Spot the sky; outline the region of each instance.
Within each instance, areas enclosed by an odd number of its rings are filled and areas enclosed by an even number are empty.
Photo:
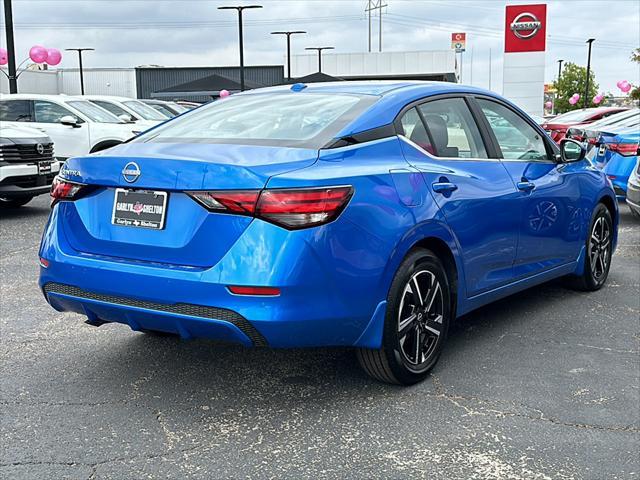
[[[225,66],[238,64],[238,41],[236,12],[216,9],[222,5],[261,4],[263,9],[245,11],[245,65],[285,64],[285,38],[269,34],[275,30],[307,30],[307,35],[292,37],[292,53],[303,53],[307,46],[334,46],[339,53],[367,51],[367,0],[227,0],[13,0],[17,62],[27,57],[29,48],[35,44],[58,48],[91,47],[96,51],[86,53],[83,59],[86,67],[132,67],[151,64],[167,66]],[[640,85],[640,64],[630,62],[631,51],[640,45],[640,0],[573,0],[528,2],[496,0],[474,1],[386,0],[383,16],[383,51],[445,50],[450,48],[450,33],[460,31],[467,32],[467,48],[463,64],[463,82],[501,92],[502,86],[502,64],[504,11],[506,4],[548,3],[546,80],[550,82],[557,76],[558,59],[585,65],[587,56],[586,38],[594,37],[592,67],[601,91],[617,93],[616,82],[623,79]],[[77,66],[77,55],[64,51],[61,68]],[[373,23],[373,46],[377,48],[377,17]],[[491,50],[491,85],[489,85],[489,60]],[[5,48],[6,42],[2,31],[0,43]],[[4,28],[4,14],[0,18]]]

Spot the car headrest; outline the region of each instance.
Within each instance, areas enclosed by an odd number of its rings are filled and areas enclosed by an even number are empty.
[[[446,121],[440,116],[431,114],[424,116],[434,142],[436,150],[439,152],[443,152],[447,150],[448,144],[448,133]]]

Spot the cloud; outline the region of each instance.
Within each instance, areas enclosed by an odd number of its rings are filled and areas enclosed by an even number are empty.
[[[25,57],[29,47],[37,43],[62,48],[91,46],[97,51],[86,54],[85,64],[90,67],[131,67],[143,64],[156,64],[176,66],[237,65],[238,51],[237,17],[235,11],[221,11],[216,8],[224,4],[248,3],[243,0],[220,1],[198,0],[14,0],[16,52],[20,60]],[[471,58],[473,50],[473,83],[487,88],[489,76],[489,49],[492,54],[492,88],[501,91],[504,8],[505,1],[468,2],[385,0],[388,5],[383,15],[383,45],[385,51],[449,49],[450,32],[468,31],[468,49],[464,57],[463,82],[471,81]],[[557,58],[585,65],[587,52],[584,40],[595,36],[592,66],[602,90],[616,91],[615,82],[623,78],[635,83],[640,83],[639,67],[628,60],[632,48],[640,44],[640,1],[549,1],[547,65],[546,79],[551,82],[557,73]],[[262,0],[263,9],[245,11],[245,61],[247,65],[284,63],[285,38],[269,35],[272,30],[295,29],[307,30],[307,34],[292,38],[293,53],[302,53],[306,46],[331,45],[339,52],[367,51],[367,19],[364,0],[327,1],[323,0]],[[60,67],[76,67],[76,56],[66,55]],[[377,49],[377,18],[373,20],[373,48]]]

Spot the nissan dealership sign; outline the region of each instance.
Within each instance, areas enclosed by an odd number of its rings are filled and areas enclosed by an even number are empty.
[[[538,4],[536,5],[510,5],[506,7],[505,32],[505,52],[528,52],[545,51],[546,47],[546,4]]]
[[[543,115],[545,61],[547,18],[547,4],[533,4],[531,5],[512,5],[506,6],[505,14],[504,35],[505,43],[503,69],[503,94],[529,113]]]

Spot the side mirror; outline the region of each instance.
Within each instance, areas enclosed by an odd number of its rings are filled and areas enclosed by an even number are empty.
[[[64,125],[69,126],[76,128],[80,126],[77,118],[73,116],[69,115],[65,115],[59,119],[59,122]]]
[[[133,123],[133,120],[131,116],[127,114],[121,114],[117,116],[119,119],[126,123]]]
[[[563,163],[567,163],[578,162],[584,159],[586,154],[586,150],[584,146],[577,141],[572,139],[563,138],[560,143],[561,159]]]

